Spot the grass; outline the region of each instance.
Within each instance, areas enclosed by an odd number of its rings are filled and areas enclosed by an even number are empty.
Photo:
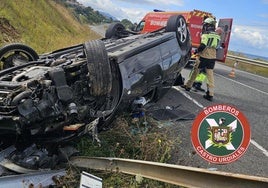
[[[92,140],[86,138],[82,138],[78,145],[78,149],[80,150],[82,155],[100,157],[115,157],[135,159],[153,161],[166,163],[170,158],[170,152],[175,145],[180,142],[177,140],[170,140],[168,136],[163,128],[160,130],[157,123],[153,119],[145,117],[140,119],[132,118],[127,115],[123,115],[115,119],[113,123],[114,128],[113,128],[108,131],[101,132],[99,135],[102,142],[100,148],[96,143],[92,143]]]
[[[179,141],[178,139],[172,139],[168,138],[167,129],[163,128],[158,128],[159,122],[158,123],[154,120],[145,116],[139,119],[130,117],[127,115],[118,116],[113,123],[114,128],[104,132],[100,132],[99,137],[101,141],[101,147],[89,137],[84,137],[77,143],[77,147],[82,156],[97,157],[111,157],[135,159],[166,163],[170,160],[172,151],[178,149]],[[66,182],[70,184],[64,186],[70,187],[77,186],[79,181],[81,171],[84,170],[103,179],[103,187],[128,187],[132,188],[141,187],[157,187],[174,188],[178,186],[145,178],[139,176],[127,175],[119,172],[115,173],[107,171],[99,171],[88,169],[78,169],[71,167],[69,173],[70,181],[61,181]]]
[[[39,53],[49,52],[54,50],[84,42],[90,40],[100,38],[100,36],[94,32],[90,30],[88,25],[83,25],[78,22],[72,15],[70,11],[61,5],[51,0],[38,0],[40,1],[22,0],[18,1],[2,0],[0,6],[0,18],[6,18],[9,22],[14,28],[20,37],[18,38],[7,40],[3,40],[3,38],[0,38],[0,45],[2,46],[10,42],[20,42],[30,46],[34,49]]]

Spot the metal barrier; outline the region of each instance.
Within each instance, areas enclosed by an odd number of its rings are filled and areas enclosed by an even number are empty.
[[[228,59],[235,60],[235,61],[244,63],[258,66],[266,68],[268,68],[268,62],[257,60],[255,60],[247,58],[237,56],[233,55],[229,55],[228,53],[227,58]]]
[[[109,171],[120,172],[128,174],[135,175],[173,184],[186,187],[213,188],[235,188],[239,187],[248,188],[268,188],[268,178],[238,174],[236,174],[218,171],[212,171],[205,169],[184,166],[153,162],[137,160],[125,159],[118,158],[84,157],[79,156],[71,159],[71,164],[77,167]]]

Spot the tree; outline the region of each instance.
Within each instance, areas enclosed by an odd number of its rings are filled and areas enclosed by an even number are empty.
[[[124,19],[120,22],[124,25],[124,27],[131,30],[134,26],[134,24],[130,21],[128,19]]]

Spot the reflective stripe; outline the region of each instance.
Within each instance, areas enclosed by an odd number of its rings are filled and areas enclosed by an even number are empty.
[[[198,75],[195,80],[195,81],[199,82],[203,82],[206,78],[206,74],[202,73],[198,74]]]
[[[219,44],[220,40],[220,36],[215,33],[210,33],[208,34],[203,34],[201,37],[201,43],[205,44],[207,47],[216,48],[217,48],[217,47]]]

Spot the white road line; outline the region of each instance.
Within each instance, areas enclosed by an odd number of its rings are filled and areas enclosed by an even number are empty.
[[[179,87],[175,86],[173,86],[173,88],[180,92],[183,95],[194,103],[199,107],[203,109],[206,108],[203,105],[193,98],[188,94],[180,89]],[[252,138],[250,141],[251,145],[252,144],[258,149],[267,157],[268,157],[268,151],[254,140]],[[254,87],[253,89],[255,89]]]
[[[204,108],[204,106],[200,103],[194,99],[189,95],[185,92],[181,90],[176,86],[173,86],[173,88],[180,92],[180,93],[190,100],[194,103],[201,108]]]
[[[261,150],[266,157],[268,157],[268,151],[256,142],[256,141],[252,139],[250,140],[251,144],[252,144],[260,150]]]
[[[217,73],[214,74],[220,77],[228,80],[238,84],[242,85],[246,87],[254,90],[266,95],[268,95],[268,93],[261,90],[255,88],[242,83],[232,79],[226,77],[219,74],[215,74]]]

